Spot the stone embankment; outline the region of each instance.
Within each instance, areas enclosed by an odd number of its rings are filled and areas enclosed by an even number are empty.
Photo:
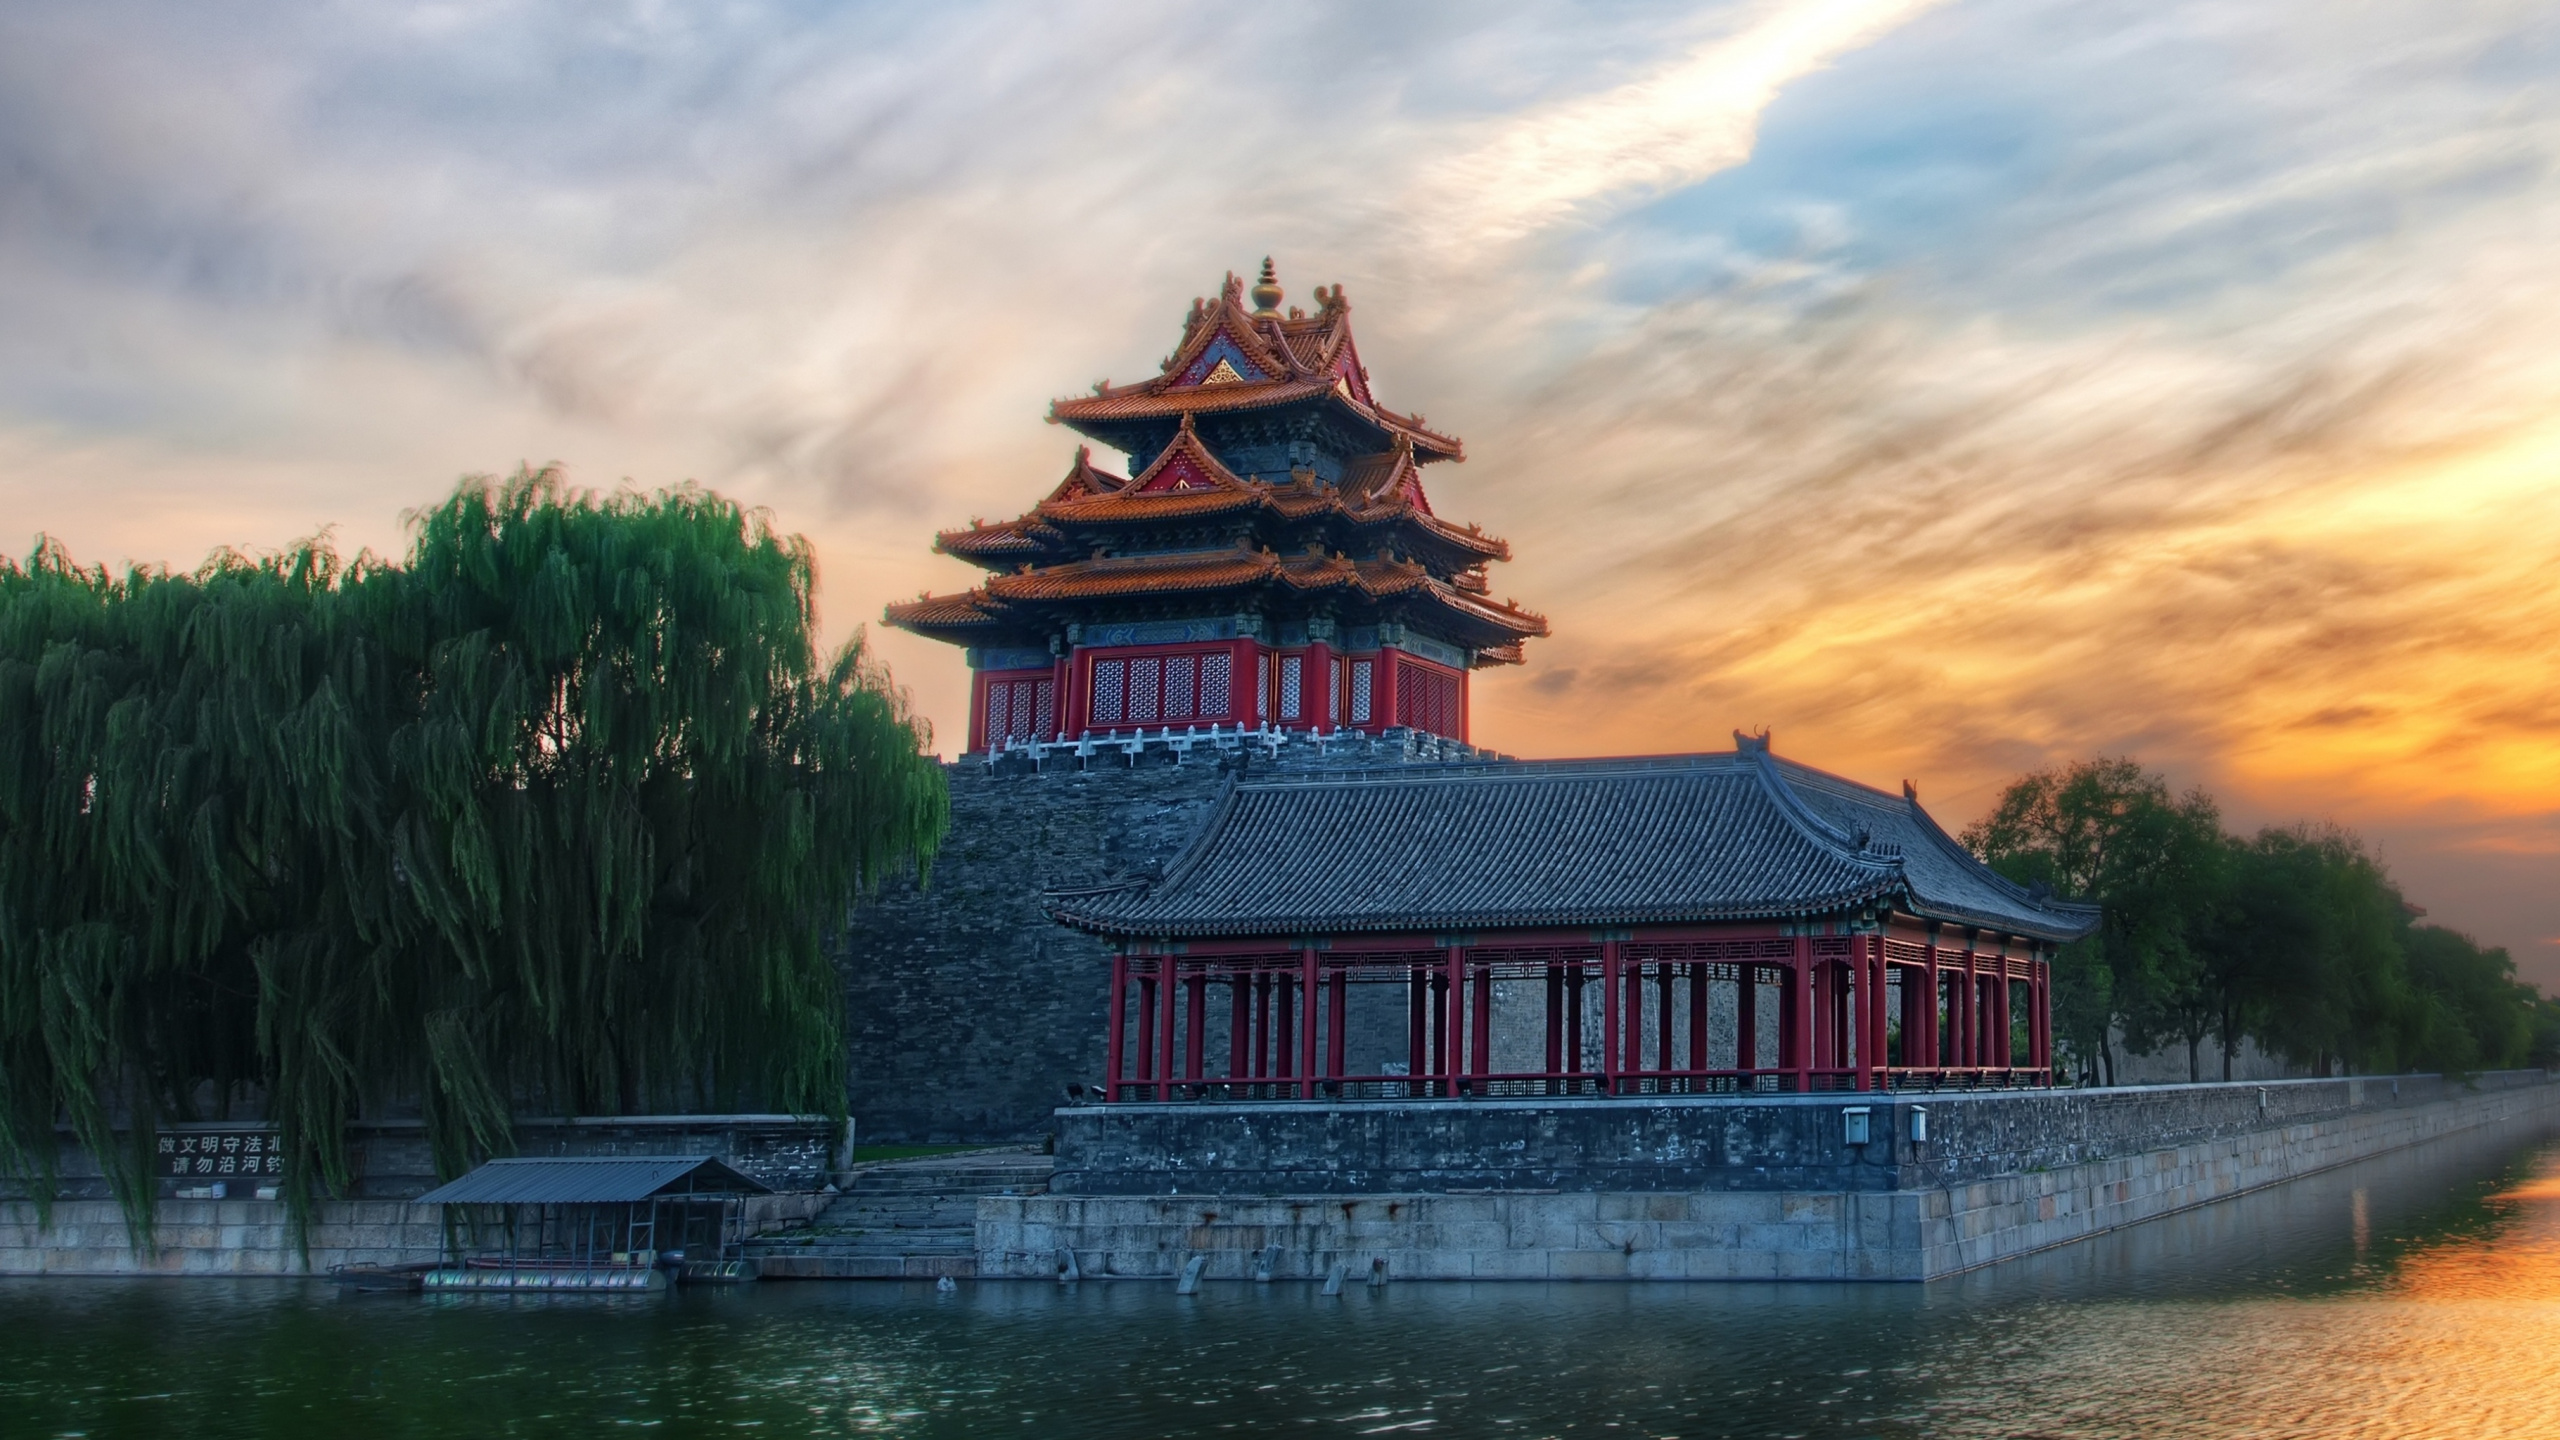
[[[180,1125],[163,1132],[152,1245],[138,1249],[95,1161],[65,1133],[57,1159],[59,1178],[49,1208],[23,1193],[0,1193],[0,1275],[283,1275],[325,1272],[336,1265],[395,1265],[435,1259],[444,1241],[438,1211],[405,1203],[438,1183],[423,1131],[414,1121],[353,1126],[348,1140],[354,1173],[344,1196],[315,1204],[306,1247],[295,1245],[285,1204],[274,1198],[267,1162],[274,1131],[261,1123]],[[704,1115],[522,1120],[514,1128],[518,1154],[531,1156],[711,1154],[779,1192],[748,1201],[751,1230],[807,1220],[831,1198],[819,1193],[838,1157],[843,1132],[827,1121],[786,1115]]]
[[[1244,1278],[1260,1264],[1279,1277],[1321,1278],[1335,1266],[1409,1279],[1934,1279],[2447,1136],[2507,1130],[2519,1138],[2560,1128],[2560,1085],[2541,1072],[2507,1072],[2464,1083],[2420,1076],[2084,1091],[1576,1101],[1452,1101],[1376,1106],[1188,1105],[1092,1107],[1062,1112],[1051,1195],[984,1199],[978,1207],[978,1274],[1047,1279],[1069,1250],[1086,1276],[1172,1277],[1196,1254],[1209,1278]]]

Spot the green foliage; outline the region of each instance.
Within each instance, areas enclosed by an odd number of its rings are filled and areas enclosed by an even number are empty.
[[[2065,947],[2056,960],[2055,1035],[2078,1057],[2108,1066],[2109,1034],[2120,1026],[2141,1050],[2170,1035],[2190,1040],[2200,1032],[2194,1004],[2198,960],[2189,942],[2220,886],[2219,813],[2200,790],[2173,796],[2165,781],[2126,759],[2099,759],[2023,777],[2009,786],[1988,816],[1965,832],[1963,842],[2012,880],[2101,903],[2104,917],[2098,933]]]
[[[345,1123],[387,1107],[416,1106],[447,1175],[506,1147],[513,1112],[606,1113],[689,1104],[842,1112],[840,992],[827,954],[857,895],[891,868],[927,860],[945,828],[947,799],[922,726],[858,639],[825,664],[814,650],[809,549],[700,489],[598,499],[541,472],[467,485],[413,523],[405,560],[342,562],[317,541],[265,559],[219,553],[191,575],[80,569],[50,545],[0,573],[0,1157],[49,1194],[58,1121],[102,1157],[129,1215],[147,1225],[151,1136],[158,1124],[256,1103],[278,1124],[297,1221],[317,1188],[345,1183]]]
[[[2511,958],[2454,932],[2420,924],[2381,864],[2354,835],[2333,827],[2270,828],[2244,840],[2221,831],[2214,801],[2198,790],[2173,798],[2164,779],[2125,759],[2101,759],[2016,780],[1964,842],[2010,878],[2101,902],[2107,915],[2097,935],[2064,948],[2055,964],[2055,1034],[2085,1063],[2108,1070],[2113,1035],[2144,1052],[2174,1038],[2187,1046],[2190,1078],[2201,1078],[2201,1042],[2216,1039],[2225,1078],[2243,1037],[2319,1073],[2424,1068],[2452,1073],[2560,1059],[2560,1007],[2516,980]]]

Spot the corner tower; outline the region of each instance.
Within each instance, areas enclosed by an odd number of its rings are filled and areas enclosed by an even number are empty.
[[[1461,441],[1377,404],[1355,349],[1342,288],[1316,289],[1317,312],[1279,308],[1283,295],[1268,259],[1251,292],[1231,273],[1214,301],[1194,300],[1180,343],[1155,378],[1053,403],[1049,419],[1132,456],[1133,476],[1102,471],[1082,448],[1064,478],[1031,510],[1013,521],[941,533],[935,548],[992,572],[976,589],[888,606],[888,624],[965,647],[973,673],[969,751],[1172,727],[1376,732],[1400,726],[1466,742],[1472,670],[1520,661],[1523,641],[1547,634],[1544,618],[1491,598],[1485,567],[1510,556],[1505,542],[1437,516],[1424,492],[1424,467],[1465,458]]]

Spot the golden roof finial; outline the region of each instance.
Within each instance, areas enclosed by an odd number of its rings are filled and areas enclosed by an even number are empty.
[[[1277,307],[1285,295],[1277,281],[1274,264],[1270,256],[1265,256],[1259,280],[1250,293],[1256,307],[1254,314],[1258,317],[1277,317]]]

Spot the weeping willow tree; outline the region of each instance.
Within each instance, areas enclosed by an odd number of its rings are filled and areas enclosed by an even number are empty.
[[[100,1156],[130,1218],[147,1228],[155,1128],[253,1106],[277,1124],[297,1224],[315,1194],[347,1181],[346,1124],[371,1113],[422,1114],[444,1174],[506,1149],[513,1115],[746,1106],[842,1114],[842,1000],[829,953],[856,897],[890,869],[928,861],[948,816],[924,727],[858,640],[824,661],[814,645],[808,546],[701,489],[602,498],[568,490],[548,471],[466,485],[441,506],[410,516],[414,539],[401,562],[341,561],[320,542],[265,558],[219,553],[192,574],[84,569],[47,544],[23,568],[0,562],[0,1163],[50,1195],[59,1123]]]

